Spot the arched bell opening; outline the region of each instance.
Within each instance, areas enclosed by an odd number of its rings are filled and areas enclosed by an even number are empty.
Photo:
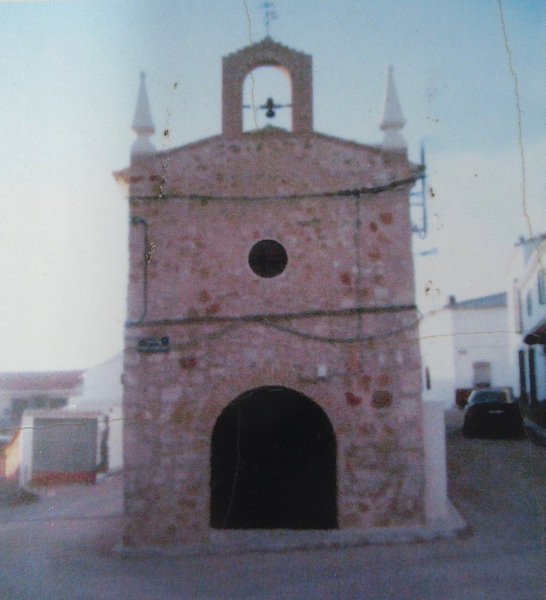
[[[271,88],[264,90],[262,98],[257,97],[255,92],[255,102],[257,106],[268,105],[267,99],[272,98],[272,104],[291,104],[291,124],[289,128],[293,133],[309,133],[313,131],[312,80],[312,57],[275,42],[268,37],[260,42],[251,45],[225,57],[222,66],[222,134],[231,137],[240,135],[243,131],[243,113],[250,109],[241,108],[245,105],[253,105],[252,101],[243,100],[243,88],[250,71],[256,79],[258,69],[264,68],[268,71],[289,74],[290,88],[291,92],[286,98],[279,96],[278,98],[273,95],[276,91]],[[256,124],[252,124],[250,128],[256,128]],[[279,121],[278,126],[282,126]]]
[[[212,433],[211,454],[211,490],[210,523],[212,528],[227,529],[331,529],[337,527],[336,440],[330,421],[319,405],[298,392],[284,387],[268,386],[248,391],[231,402],[218,417]]]
[[[286,68],[278,66],[262,66],[252,70],[246,77],[243,84],[243,132],[261,129],[267,126],[272,126],[291,131],[293,130],[292,108],[292,87],[290,75]]]

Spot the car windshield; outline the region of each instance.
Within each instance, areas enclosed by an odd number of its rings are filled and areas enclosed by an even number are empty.
[[[502,391],[494,391],[490,390],[488,391],[482,391],[473,393],[470,399],[469,398],[469,403],[475,404],[480,403],[490,403],[488,402],[504,403],[508,401],[507,394]]]

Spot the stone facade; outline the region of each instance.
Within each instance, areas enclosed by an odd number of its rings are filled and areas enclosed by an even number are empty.
[[[341,530],[417,524],[423,522],[424,470],[421,401],[421,371],[412,263],[409,191],[420,170],[400,151],[389,151],[329,137],[312,131],[310,58],[267,39],[224,59],[224,132],[218,136],[164,152],[132,156],[131,167],[116,176],[129,184],[130,228],[130,268],[124,373],[126,545],[203,543],[210,539],[212,433],[222,412],[244,393],[269,387],[300,393],[319,407],[333,430],[335,450],[337,525]],[[263,63],[285,67],[296,82],[293,93],[294,131],[270,128],[242,134],[240,122],[242,74]],[[249,252],[262,240],[273,240],[284,248],[288,263],[274,276],[262,276],[249,267]]]

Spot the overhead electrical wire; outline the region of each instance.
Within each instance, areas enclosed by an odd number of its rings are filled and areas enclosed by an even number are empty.
[[[318,309],[281,313],[262,313],[235,315],[211,316],[190,316],[175,318],[154,319],[143,322],[139,321],[130,321],[125,324],[127,328],[158,326],[232,322],[248,322],[265,323],[277,321],[307,318],[349,316],[363,314],[396,313],[416,310],[416,304],[402,305],[360,306],[359,307],[336,309]]]
[[[358,335],[344,337],[315,334],[280,324],[280,320],[290,320],[303,317],[294,313],[289,317],[281,315],[270,315],[260,319],[252,318],[250,316],[234,317],[229,318],[230,324],[215,331],[191,337],[186,341],[168,345],[170,351],[194,346],[202,341],[211,341],[235,330],[246,324],[260,325],[316,342],[332,344],[364,344],[371,341],[391,337],[416,328],[419,324],[420,318],[414,319],[410,323],[382,333],[366,335],[362,335],[360,327]],[[416,310],[416,306],[406,307],[383,307],[389,309],[396,308],[397,310],[390,310],[374,311],[373,315],[381,312],[387,314],[404,310]],[[357,315],[358,311],[354,310],[347,314]],[[125,348],[137,350],[137,346]],[[200,322],[194,319],[192,323],[197,324]],[[211,323],[218,323],[218,321],[207,321]],[[339,312],[334,316],[341,316]],[[158,325],[155,321],[152,325]]]
[[[416,305],[389,305],[328,310],[311,310],[288,313],[253,314],[230,316],[185,317],[149,320],[145,321],[148,310],[148,269],[149,257],[148,223],[144,218],[132,216],[131,224],[144,225],[143,312],[138,320],[125,323],[127,328],[159,326],[224,323],[231,323],[219,331],[192,338],[186,345],[193,345],[201,339],[215,339],[234,329],[243,323],[255,323],[269,326],[283,332],[319,342],[347,344],[362,344],[371,340],[389,337],[418,325],[419,321],[382,334],[366,335],[362,333],[363,324],[362,320],[363,314],[391,313],[416,310]],[[177,195],[167,195],[162,193],[152,196],[130,196],[132,200],[141,199],[188,200],[211,201],[251,201],[292,200],[339,197],[354,197],[356,213],[355,224],[355,244],[357,248],[357,283],[359,288],[362,279],[359,246],[358,242],[360,234],[361,221],[360,214],[360,201],[362,196],[380,194],[407,185],[413,184],[424,177],[424,165],[420,165],[418,174],[377,186],[308,193],[255,196],[224,196],[199,194]],[[358,319],[358,335],[350,337],[322,336],[278,324],[279,321],[318,317],[350,316],[355,314]]]
[[[253,197],[245,196],[225,196],[192,194],[180,196],[176,195],[166,195],[162,194],[141,196],[135,195],[130,196],[131,200],[142,199],[149,199],[182,200],[219,201],[258,201],[287,199],[291,200],[332,197],[354,197],[357,202],[357,210],[356,227],[358,231],[361,225],[359,199],[365,195],[376,195],[406,185],[414,184],[418,180],[424,177],[425,165],[419,165],[420,173],[410,177],[393,181],[382,185],[332,191],[317,192],[305,194],[269,195]],[[127,326],[144,323],[148,309],[148,264],[151,258],[149,246],[149,225],[147,220],[138,216],[131,216],[130,221],[132,225],[144,225],[144,253],[143,276],[143,312],[137,321],[128,322]],[[360,257],[358,255],[358,278],[361,279]],[[357,230],[355,237],[359,234]]]
[[[368,187],[340,189],[340,190],[291,194],[275,194],[259,196],[253,196],[243,195],[231,196],[207,194],[165,194],[161,192],[157,194],[137,195],[128,196],[130,200],[151,200],[155,199],[170,200],[226,201],[250,201],[295,200],[321,198],[346,197],[357,197],[369,195],[375,195],[407,185],[413,184],[424,177],[424,165],[419,165],[419,173],[406,178],[395,180],[386,184]]]

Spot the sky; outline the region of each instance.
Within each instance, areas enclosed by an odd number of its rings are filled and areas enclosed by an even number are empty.
[[[167,149],[218,134],[221,130],[221,57],[265,37],[263,0],[69,0],[54,2],[0,2],[0,265],[2,276],[0,294],[0,371],[88,368],[121,351],[125,315],[127,264],[127,202],[111,173],[129,165],[129,147],[135,138],[131,128],[141,70],[145,73],[156,133],[152,140],[158,149]],[[510,284],[508,268],[518,237],[546,232],[546,44],[546,4],[541,0],[382,0],[277,0],[269,34],[277,41],[313,56],[315,131],[367,144],[379,144],[387,65],[393,65],[395,81],[406,124],[403,131],[411,161],[419,162],[421,143],[426,152],[428,234],[424,240],[415,235],[416,293],[423,312],[445,305],[449,294],[465,299],[506,290]],[[278,103],[289,99],[287,81],[277,75],[257,78],[255,93],[259,103],[272,95]],[[275,124],[283,126],[281,109]]]

